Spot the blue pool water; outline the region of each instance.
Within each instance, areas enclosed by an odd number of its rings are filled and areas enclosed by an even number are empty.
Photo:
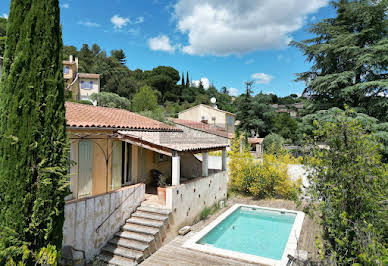
[[[197,243],[202,244],[206,244],[211,245],[217,248],[223,249],[279,260],[281,259],[291,231],[296,215],[296,214],[287,212],[282,214],[281,212],[261,209],[256,209],[248,207],[240,207],[214,228]]]

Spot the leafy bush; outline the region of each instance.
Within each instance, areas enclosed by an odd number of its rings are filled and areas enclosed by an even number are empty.
[[[296,159],[289,154],[286,150],[281,149],[276,153],[265,153],[263,159],[262,163],[255,159],[245,147],[241,148],[240,145],[242,138],[232,140],[232,148],[230,152],[230,158],[229,165],[231,181],[229,182],[232,189],[241,193],[252,195],[258,198],[272,198],[297,199],[300,191],[301,183],[301,179],[296,182],[291,181],[287,173],[287,168],[288,164],[295,164],[300,163],[300,159]],[[273,144],[269,150],[274,150]]]
[[[93,101],[97,101],[97,105],[100,106],[115,108],[119,108],[123,109],[130,110],[131,102],[127,98],[123,97],[121,97],[117,94],[109,92],[101,92],[99,93],[94,93],[90,96]]]
[[[283,146],[285,142],[284,138],[281,136],[277,134],[271,133],[265,137],[262,144],[263,144],[264,151],[274,153],[276,153],[283,150]]]
[[[202,220],[206,219],[209,215],[211,211],[212,210],[208,207],[206,207],[201,211],[200,216],[200,220]]]
[[[320,246],[322,253],[322,258],[330,261],[332,265],[388,265],[388,250],[387,245],[388,233],[388,209],[384,204],[388,194],[388,165],[381,162],[380,147],[373,135],[365,132],[361,120],[350,117],[349,110],[345,112],[337,112],[333,117],[333,121],[323,124],[316,123],[318,128],[315,132],[315,140],[324,142],[329,148],[323,149],[318,147],[317,143],[312,143],[314,147],[311,156],[307,158],[307,165],[314,170],[309,172],[308,178],[310,184],[308,191],[311,199],[310,212],[320,217],[319,221],[322,227],[322,240]]]

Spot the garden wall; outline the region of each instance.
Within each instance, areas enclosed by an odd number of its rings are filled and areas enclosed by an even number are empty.
[[[85,251],[87,260],[92,258],[99,253],[100,249],[107,243],[125,222],[145,198],[145,185],[141,183],[135,185],[126,187],[104,194],[70,201],[65,204],[65,220],[63,228],[63,246],[68,245],[72,246],[76,249]],[[97,228],[113,211],[113,213],[97,231]],[[82,254],[77,252],[76,257],[80,259]]]
[[[166,207],[172,210],[173,214],[173,221],[172,230],[178,230],[186,225],[191,225],[199,219],[200,214],[205,207],[210,207],[222,200],[226,199],[227,195],[228,175],[226,171],[222,171],[206,177],[200,177],[178,186],[168,187],[166,189]]]

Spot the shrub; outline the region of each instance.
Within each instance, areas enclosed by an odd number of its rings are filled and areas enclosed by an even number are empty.
[[[264,151],[274,153],[278,152],[283,150],[283,146],[285,142],[284,138],[281,136],[277,134],[271,133],[265,137],[262,144],[263,144]]]
[[[209,215],[211,211],[212,210],[208,207],[206,207],[201,211],[200,216],[200,220],[202,220],[206,219]]]

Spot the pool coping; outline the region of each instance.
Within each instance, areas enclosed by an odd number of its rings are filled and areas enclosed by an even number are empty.
[[[203,252],[205,253],[218,255],[224,257],[237,259],[250,262],[268,265],[286,265],[288,260],[287,255],[289,254],[295,257],[297,250],[297,245],[301,231],[305,214],[301,211],[264,207],[256,205],[240,204],[236,204],[226,211],[184,243],[182,247]],[[280,211],[297,214],[293,225],[285,248],[281,260],[277,260],[259,256],[223,249],[217,248],[210,245],[197,244],[197,242],[231,214],[241,207],[248,207],[267,210],[274,211]]]

